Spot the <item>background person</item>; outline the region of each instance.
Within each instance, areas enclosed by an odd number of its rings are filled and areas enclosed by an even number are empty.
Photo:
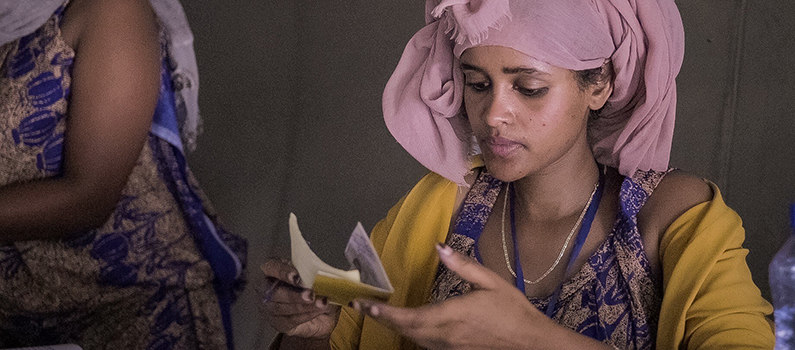
[[[135,1],[57,0],[32,2],[4,2],[0,7],[0,44],[0,243],[0,347],[74,343],[85,349],[232,348],[230,309],[236,287],[240,287],[245,259],[245,240],[223,231],[186,164],[182,146],[191,147],[198,131],[197,84],[191,34],[178,1]]]

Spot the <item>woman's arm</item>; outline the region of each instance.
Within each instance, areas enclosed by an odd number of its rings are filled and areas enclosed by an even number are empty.
[[[765,316],[771,312],[770,305],[762,298],[759,290],[754,284],[745,259],[748,250],[742,247],[744,232],[739,216],[724,204],[717,187],[693,176],[682,173],[672,173],[665,178],[643,209],[656,209],[656,215],[647,215],[645,223],[648,233],[654,227],[664,232],[658,234],[659,253],[648,256],[659,264],[663,285],[663,299],[658,326],[657,349],[727,349],[732,348],[755,349],[770,349],[773,345],[773,334]],[[642,229],[644,223],[639,216],[639,225]]]
[[[704,180],[686,172],[678,170],[674,170],[667,174],[662,180],[647,201],[638,214],[638,228],[643,240],[644,248],[654,275],[659,275],[661,270],[661,264],[658,253],[661,239],[667,228],[679,217],[688,210],[696,205],[710,200],[713,196],[712,190]]]
[[[75,0],[66,12],[64,30],[75,31],[75,57],[64,144],[63,174],[59,177],[15,184],[0,188],[0,243],[24,240],[58,238],[87,231],[104,224],[116,204],[146,140],[158,95],[160,58],[157,26],[153,12],[147,0]]]

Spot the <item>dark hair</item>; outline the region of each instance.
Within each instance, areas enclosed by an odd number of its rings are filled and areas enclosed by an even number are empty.
[[[575,71],[576,78],[580,88],[585,89],[592,85],[597,85],[603,82],[606,77],[603,74],[603,67],[597,67],[597,68]]]
[[[584,90],[593,85],[599,85],[612,80],[613,78],[612,62],[608,61],[600,67],[584,70],[574,71],[576,79],[580,88]],[[604,109],[604,105],[601,109],[595,111],[591,111],[591,118],[595,119],[599,118],[600,112]]]

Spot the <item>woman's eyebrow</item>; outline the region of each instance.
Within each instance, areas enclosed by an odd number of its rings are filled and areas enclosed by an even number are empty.
[[[533,68],[523,67],[523,66],[516,67],[505,67],[501,69],[504,74],[529,74],[527,75],[536,74],[540,74],[549,75],[549,73]],[[466,63],[461,63],[461,69],[465,71],[467,70],[479,72],[485,72],[483,69]]]
[[[480,72],[484,72],[481,68],[464,63],[461,63],[461,69],[464,70],[471,70]]]
[[[505,74],[517,74],[521,73],[530,75],[538,73],[539,74],[549,75],[549,73],[544,72],[534,68],[522,67],[506,67],[501,70]]]

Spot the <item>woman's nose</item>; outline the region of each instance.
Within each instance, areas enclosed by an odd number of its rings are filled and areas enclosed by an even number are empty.
[[[488,125],[492,127],[496,127],[502,124],[510,124],[513,119],[513,106],[510,97],[511,96],[500,89],[495,89],[494,93],[489,96],[488,105],[485,111],[485,118]]]

